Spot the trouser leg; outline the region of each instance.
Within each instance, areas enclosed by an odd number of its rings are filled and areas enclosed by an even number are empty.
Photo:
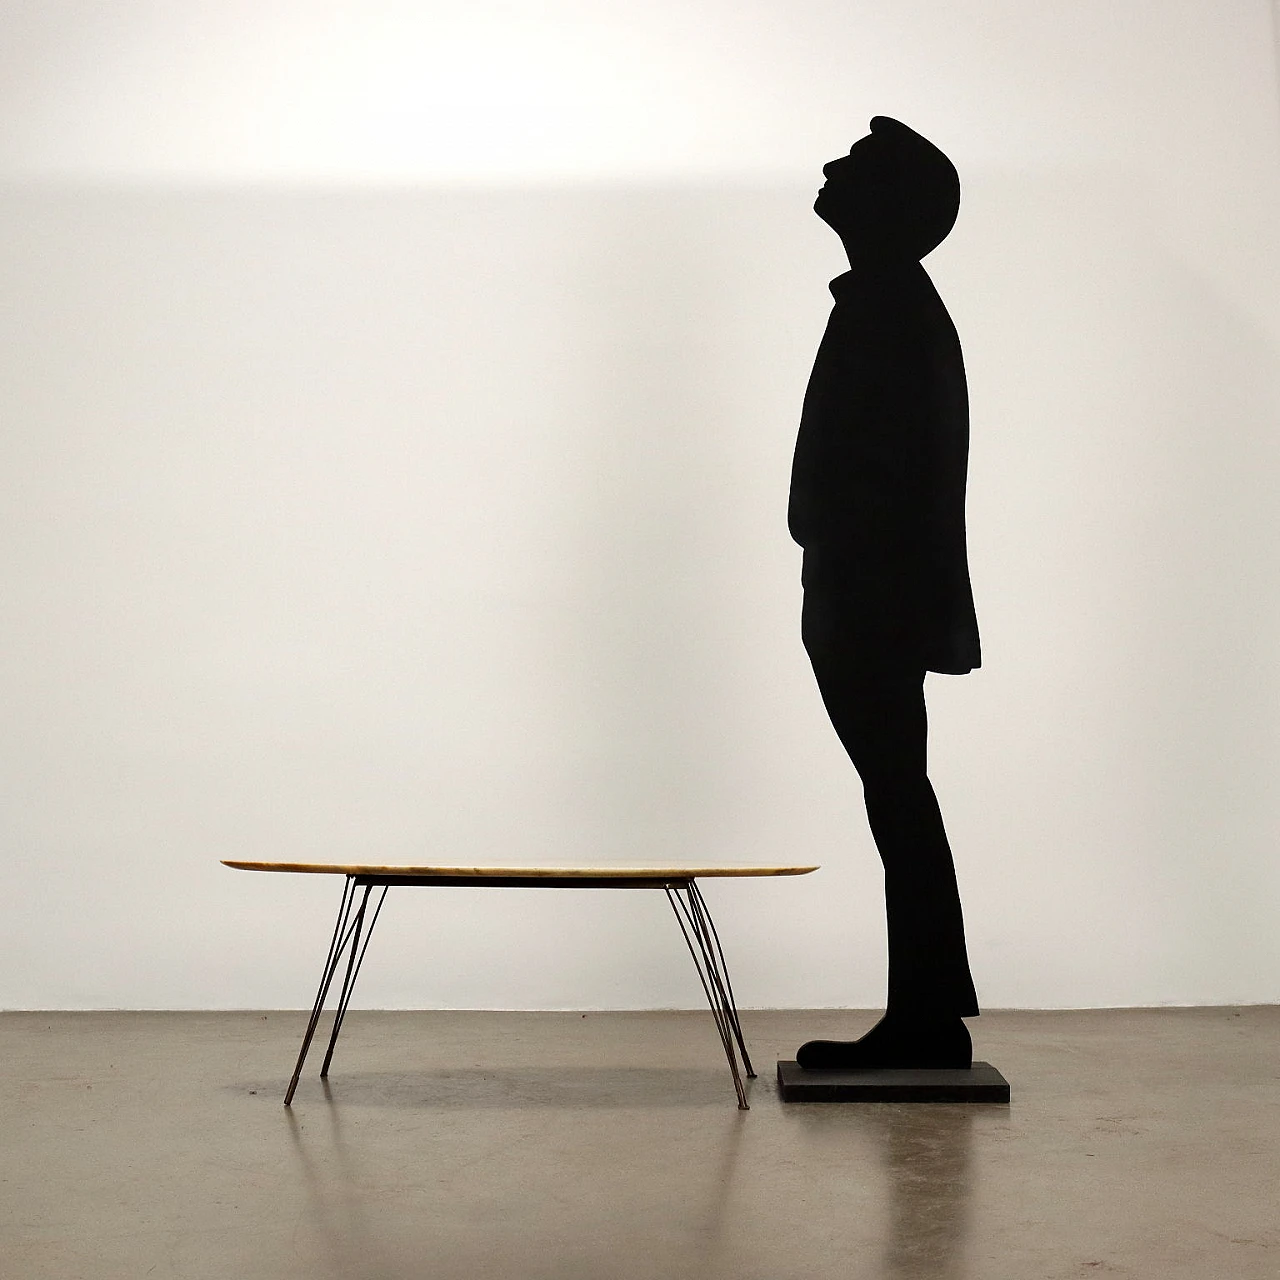
[[[923,669],[889,654],[859,654],[854,646],[834,643],[830,627],[815,627],[807,616],[805,639],[823,700],[837,735],[862,779],[869,823],[884,867],[889,959],[888,1011],[896,1015],[925,1018],[976,1015],[979,1010],[970,973],[954,865],[940,810],[927,774],[927,727]]]
[[[932,1016],[975,1016],[979,1011],[968,962],[961,906],[953,861],[934,791],[926,778],[911,788],[865,786],[869,822],[884,866],[889,963],[887,1010],[896,1014]]]

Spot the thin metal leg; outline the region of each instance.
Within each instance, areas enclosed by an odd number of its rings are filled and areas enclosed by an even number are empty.
[[[694,881],[690,883],[687,897],[693,910],[693,920],[704,955],[711,984],[716,993],[727,1032],[731,1032],[737,1042],[748,1078],[755,1078],[746,1050],[722,954],[716,932],[705,903]]]
[[[691,890],[692,884],[685,884],[683,897],[677,892],[676,899],[681,910],[677,917],[683,932],[687,921],[686,942],[695,961],[734,1080],[740,1108],[746,1109],[747,1105],[734,1050],[733,1022],[730,1016],[727,997],[710,944],[709,934]]]
[[[699,947],[706,976],[710,991],[714,996],[713,1004],[726,1034],[732,1032],[732,1019],[730,1015],[728,997],[716,965],[711,946],[710,934],[699,910],[699,904],[687,888],[682,905],[692,933]]]
[[[295,1068],[284,1099],[284,1104],[287,1108],[291,1103],[331,983],[346,943],[347,924],[355,896],[355,882],[353,877],[348,876],[345,882],[335,927],[327,955],[321,981],[309,1020]]]
[[[383,887],[361,944],[361,930],[372,885],[367,887],[356,919],[354,937],[346,974],[328,1046],[320,1074],[323,1079],[327,1077],[334,1050],[371,937],[387,893],[387,886]]]
[[[705,900],[695,881],[690,881],[690,891],[709,930],[720,974],[723,978],[723,985],[726,998],[726,1010],[730,1019],[748,1078],[752,1079],[756,1078],[745,1043],[740,1024],[735,998],[723,949],[715,924]]]
[[[735,1052],[735,1039],[739,1038],[736,1026],[736,1010],[731,1012],[732,1007],[712,946],[712,934],[707,925],[702,906],[694,894],[693,881],[685,881],[666,886],[665,891],[698,972],[732,1074],[739,1109],[745,1110],[749,1108]]]

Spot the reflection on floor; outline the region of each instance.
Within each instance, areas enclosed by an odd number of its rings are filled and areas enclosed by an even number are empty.
[[[813,1280],[826,1277],[916,1280],[1040,1280],[1099,1275],[1276,1280],[1280,1264],[1280,1008],[992,1013],[973,1024],[976,1051],[1010,1078],[1012,1106],[781,1105],[772,1065],[807,1037],[856,1035],[871,1014],[745,1011],[743,1025],[761,1077],[750,1084],[751,1111],[741,1113],[707,1013],[351,1013],[327,1085],[308,1070],[291,1111],[280,1106],[305,1014],[0,1014],[0,1273],[11,1280],[202,1278],[606,1280]]]

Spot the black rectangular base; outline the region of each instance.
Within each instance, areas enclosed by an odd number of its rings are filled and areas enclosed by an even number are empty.
[[[819,1071],[802,1069],[795,1061],[780,1061],[776,1064],[780,1096],[784,1102],[974,1103],[1009,1103],[1011,1088],[999,1071],[986,1062],[974,1062],[970,1069],[889,1069],[846,1071]]]

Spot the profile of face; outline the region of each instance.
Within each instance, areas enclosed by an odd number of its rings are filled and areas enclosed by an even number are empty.
[[[857,141],[847,155],[832,161],[822,168],[826,181],[815,200],[814,211],[836,231],[852,255],[919,260],[939,244],[954,224],[959,209],[959,179],[952,163],[938,148],[910,128],[887,117],[872,118],[871,133]]]

